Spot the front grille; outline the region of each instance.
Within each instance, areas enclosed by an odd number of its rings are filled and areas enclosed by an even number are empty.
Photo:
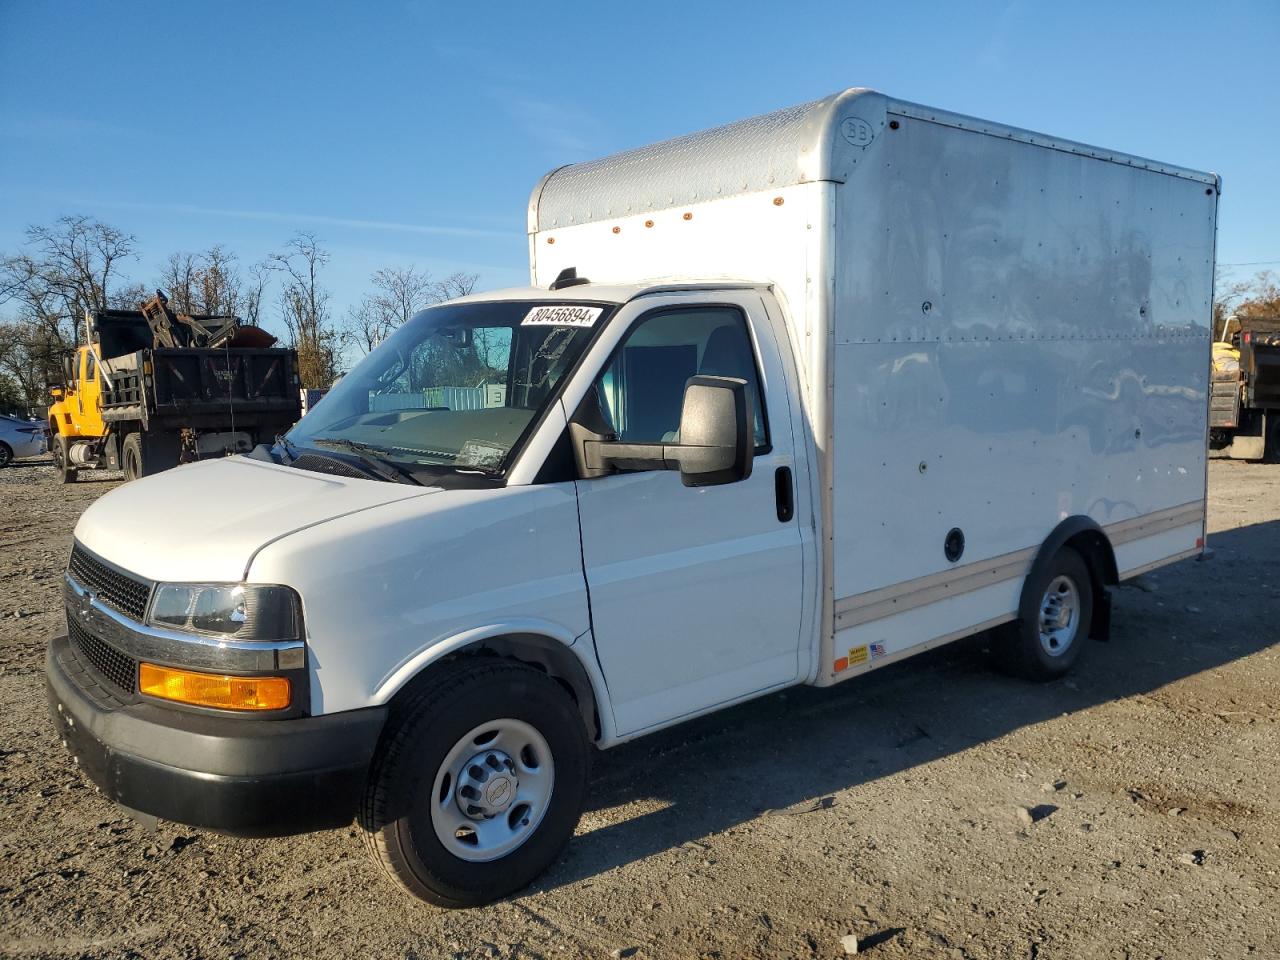
[[[126,694],[133,694],[136,687],[137,662],[88,632],[75,620],[68,617],[68,636],[77,653],[91,666],[114,686]]]
[[[119,571],[103,563],[76,543],[73,548],[69,563],[69,572],[77,582],[94,593],[103,604],[139,622],[143,621],[152,586],[151,582]]]

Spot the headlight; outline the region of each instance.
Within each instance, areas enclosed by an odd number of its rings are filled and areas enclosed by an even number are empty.
[[[285,586],[245,584],[174,584],[162,583],[157,586],[146,621],[153,625],[185,632],[215,635],[225,639],[276,641],[299,639],[301,630],[301,612],[299,598],[293,590]]]

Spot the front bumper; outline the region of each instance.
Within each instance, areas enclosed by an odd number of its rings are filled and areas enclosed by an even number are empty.
[[[66,636],[51,640],[45,665],[50,710],[57,732],[83,771],[109,798],[126,807],[167,820],[242,836],[286,835],[347,825],[354,818],[364,790],[368,771],[388,710],[376,707],[316,717],[276,720],[206,716],[147,703],[125,703],[101,685],[77,658]]]

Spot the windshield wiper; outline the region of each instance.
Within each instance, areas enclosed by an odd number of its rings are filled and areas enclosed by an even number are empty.
[[[309,442],[318,446],[322,445],[336,447],[350,452],[361,458],[370,468],[372,472],[386,480],[393,482],[422,485],[410,471],[396,464],[385,457],[386,451],[379,447],[344,438],[314,438]]]
[[[289,440],[285,434],[277,434],[275,438],[275,443],[283,448],[290,460],[292,462],[298,459],[297,447]]]

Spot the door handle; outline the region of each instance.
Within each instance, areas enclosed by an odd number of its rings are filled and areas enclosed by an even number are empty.
[[[777,517],[779,521],[785,523],[790,521],[794,515],[794,498],[791,468],[782,465],[775,472],[775,493]]]

